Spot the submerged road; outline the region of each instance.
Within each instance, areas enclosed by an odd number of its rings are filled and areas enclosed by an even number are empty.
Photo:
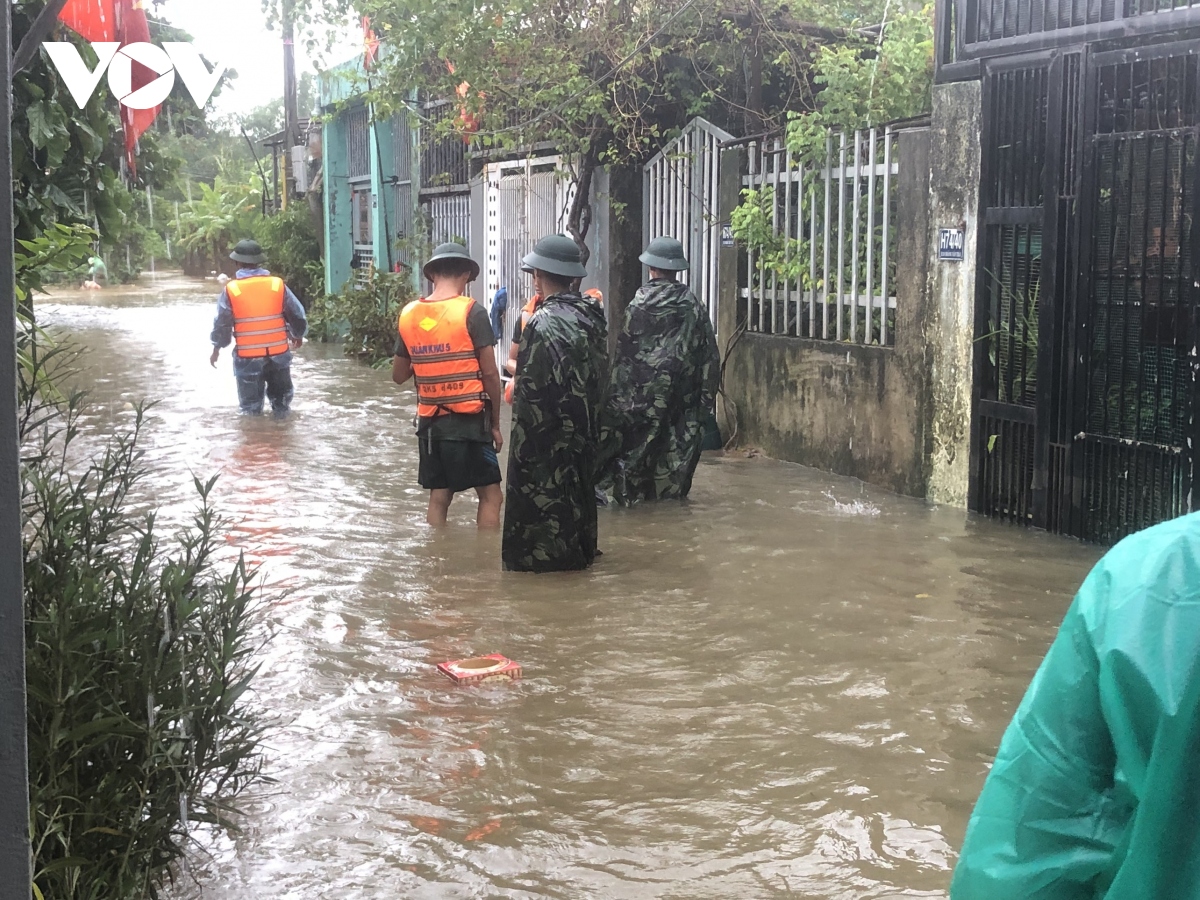
[[[1000,735],[1098,548],[988,522],[798,466],[733,456],[704,459],[689,503],[600,512],[602,560],[588,573],[537,576],[501,573],[498,533],[476,533],[472,501],[457,500],[445,531],[424,526],[425,493],[416,485],[415,393],[393,386],[388,373],[341,358],[338,348],[309,344],[297,354],[295,411],[284,421],[239,418],[228,353],[214,372],[207,361],[216,287],[177,279],[127,290],[46,298],[39,303],[40,323],[88,348],[83,364],[93,403],[84,428],[101,437],[132,421],[131,402],[153,400],[144,438],[153,475],[144,487],[168,519],[183,521],[194,504],[191,477],[220,473],[216,506],[231,521],[227,541],[263,567],[272,637],[264,652],[256,699],[276,721],[264,769],[274,780],[246,798],[244,831],[234,838],[206,836],[175,896],[233,900],[424,898],[943,898],[968,815]],[[501,651],[526,667],[520,683],[457,688],[434,670],[437,661]]]

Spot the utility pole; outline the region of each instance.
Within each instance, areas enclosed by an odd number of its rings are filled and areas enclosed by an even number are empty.
[[[282,208],[286,210],[289,197],[289,180],[292,176],[292,158],[291,149],[294,144],[298,125],[297,102],[297,84],[295,70],[294,45],[294,0],[282,0],[281,6],[283,39],[284,63],[284,149],[282,191]]]
[[[11,129],[0,134],[0,296],[5,296],[7,309],[0,316],[0,882],[7,897],[26,898],[31,896],[26,694],[25,690],[24,623],[18,418],[17,411],[16,314]],[[11,4],[6,2],[0,16],[0,118],[12,122],[12,61]]]

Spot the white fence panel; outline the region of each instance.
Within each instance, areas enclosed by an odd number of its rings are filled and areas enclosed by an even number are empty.
[[[658,236],[675,237],[683,243],[692,268],[682,278],[706,307],[716,328],[718,305],[718,270],[721,241],[721,224],[718,211],[720,146],[722,142],[732,140],[732,135],[700,117],[690,122],[679,136],[645,165],[643,185],[643,236],[646,243]]]
[[[769,205],[774,245],[768,253],[748,251],[746,276],[741,288],[742,312],[749,331],[885,346],[894,344],[896,299],[894,289],[895,242],[893,178],[899,171],[897,134],[889,127],[828,135],[823,167],[809,167],[799,164],[779,140],[750,147],[750,174],[743,178],[743,187],[764,192],[763,205]]]

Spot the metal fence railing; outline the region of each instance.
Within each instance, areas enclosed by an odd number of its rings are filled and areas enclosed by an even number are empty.
[[[757,191],[766,222],[767,241],[747,250],[740,294],[742,319],[749,331],[862,344],[891,345],[895,339],[895,179],[899,172],[898,133],[887,127],[827,135],[824,164],[804,165],[778,140],[750,147],[750,173],[743,177],[743,187]]]
[[[722,228],[717,209],[721,143],[733,139],[731,134],[698,117],[687,125],[679,136],[660,151],[645,165],[643,176],[643,237],[646,242],[660,236],[674,237],[682,242],[691,266],[682,277],[709,312],[715,328],[717,323],[719,258]]]

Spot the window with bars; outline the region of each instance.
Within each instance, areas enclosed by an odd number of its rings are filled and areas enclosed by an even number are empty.
[[[370,138],[368,110],[364,107],[359,107],[346,112],[347,149],[348,155],[348,175],[350,179],[370,178]]]

